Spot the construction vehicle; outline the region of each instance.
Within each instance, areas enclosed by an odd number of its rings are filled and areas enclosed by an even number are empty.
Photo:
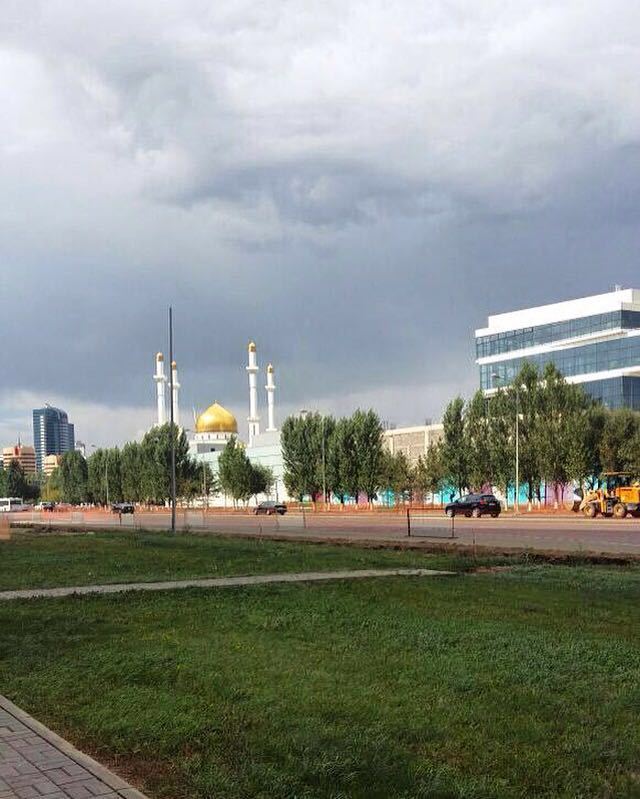
[[[598,488],[586,492],[578,509],[589,518],[594,518],[599,514],[606,517],[624,518],[629,514],[640,518],[640,481],[632,479],[631,474],[619,472],[609,472],[603,474]]]

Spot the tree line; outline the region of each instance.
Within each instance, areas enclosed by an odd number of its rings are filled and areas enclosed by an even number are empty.
[[[130,501],[151,504],[165,504],[171,497],[171,424],[151,428],[140,442],[128,442],[121,448],[97,448],[86,460],[79,451],[71,451],[62,455],[59,467],[50,475],[43,487],[42,499],[67,502],[72,504],[91,503],[104,505],[110,502]],[[188,449],[188,443],[185,432],[174,427],[177,496],[187,500],[216,492],[219,487],[208,465],[191,458]]]
[[[163,505],[171,498],[171,440],[170,423],[150,429],[140,442],[129,442],[122,447],[97,449],[86,459],[77,450],[63,454],[59,466],[46,481],[42,494],[43,499],[74,504],[91,503],[102,505],[124,501]],[[220,455],[218,476],[213,474],[209,465],[190,456],[185,432],[175,428],[176,495],[187,502],[197,497],[207,498],[223,491],[231,496],[234,501],[248,502],[252,496],[269,492],[273,484],[273,474],[266,466],[251,463],[234,436]]]
[[[441,489],[446,488],[458,493],[496,487],[505,497],[515,486],[516,415],[519,462],[519,483],[524,489],[529,502],[540,501],[544,484],[552,488],[556,502],[563,486],[573,483],[592,488],[603,471],[627,471],[640,478],[640,413],[628,409],[610,410],[588,396],[579,384],[569,384],[553,364],[547,365],[541,374],[531,363],[525,363],[511,384],[497,389],[491,397],[479,390],[467,403],[459,396],[449,403],[443,416],[444,436],[434,454]]]

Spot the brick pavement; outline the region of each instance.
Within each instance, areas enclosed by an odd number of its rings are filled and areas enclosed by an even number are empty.
[[[4,697],[0,696],[0,799],[115,799],[145,799],[144,795],[34,719]]]
[[[348,570],[329,572],[311,572],[197,579],[174,581],[75,586],[69,586],[47,589],[25,589],[0,591],[0,600],[51,598],[91,594],[109,594],[130,591],[161,591],[188,588],[215,588],[276,583],[293,583],[398,576],[453,576],[456,572],[416,568],[405,568],[391,569],[378,569]]]

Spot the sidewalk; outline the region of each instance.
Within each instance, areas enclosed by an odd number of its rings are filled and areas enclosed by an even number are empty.
[[[197,579],[160,582],[141,582],[117,584],[74,586],[45,589],[30,589],[0,591],[0,601],[4,600],[65,597],[75,595],[120,593],[130,591],[162,591],[189,588],[213,588],[257,585],[275,583],[296,583],[397,576],[429,577],[434,576],[454,576],[456,572],[414,568],[402,568],[398,569],[374,569],[325,572],[286,573],[249,576]],[[0,799],[4,798],[0,792]]]
[[[0,799],[94,799],[147,799],[144,795],[27,714],[0,694]]]

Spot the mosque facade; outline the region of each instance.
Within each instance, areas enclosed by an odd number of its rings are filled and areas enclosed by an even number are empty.
[[[267,365],[265,387],[267,402],[267,428],[262,432],[258,395],[258,377],[260,370],[258,365],[256,344],[252,341],[248,346],[248,360],[246,371],[248,376],[249,402],[246,453],[251,462],[268,467],[273,472],[274,482],[271,494],[257,499],[273,499],[279,502],[288,499],[284,483],[284,464],[281,445],[281,434],[276,425],[275,412],[275,374],[272,364]],[[243,443],[239,436],[238,423],[236,417],[215,400],[205,411],[196,416],[194,430],[188,438],[190,455],[198,461],[208,463],[214,475],[218,475],[220,455],[232,437]],[[153,378],[156,385],[157,425],[161,425],[169,421],[166,408],[166,395],[171,394],[174,422],[179,425],[179,388],[177,365],[175,361],[171,364],[171,380],[164,374],[164,358],[162,353],[157,353]],[[230,504],[224,496],[211,497],[211,504],[218,505]]]

